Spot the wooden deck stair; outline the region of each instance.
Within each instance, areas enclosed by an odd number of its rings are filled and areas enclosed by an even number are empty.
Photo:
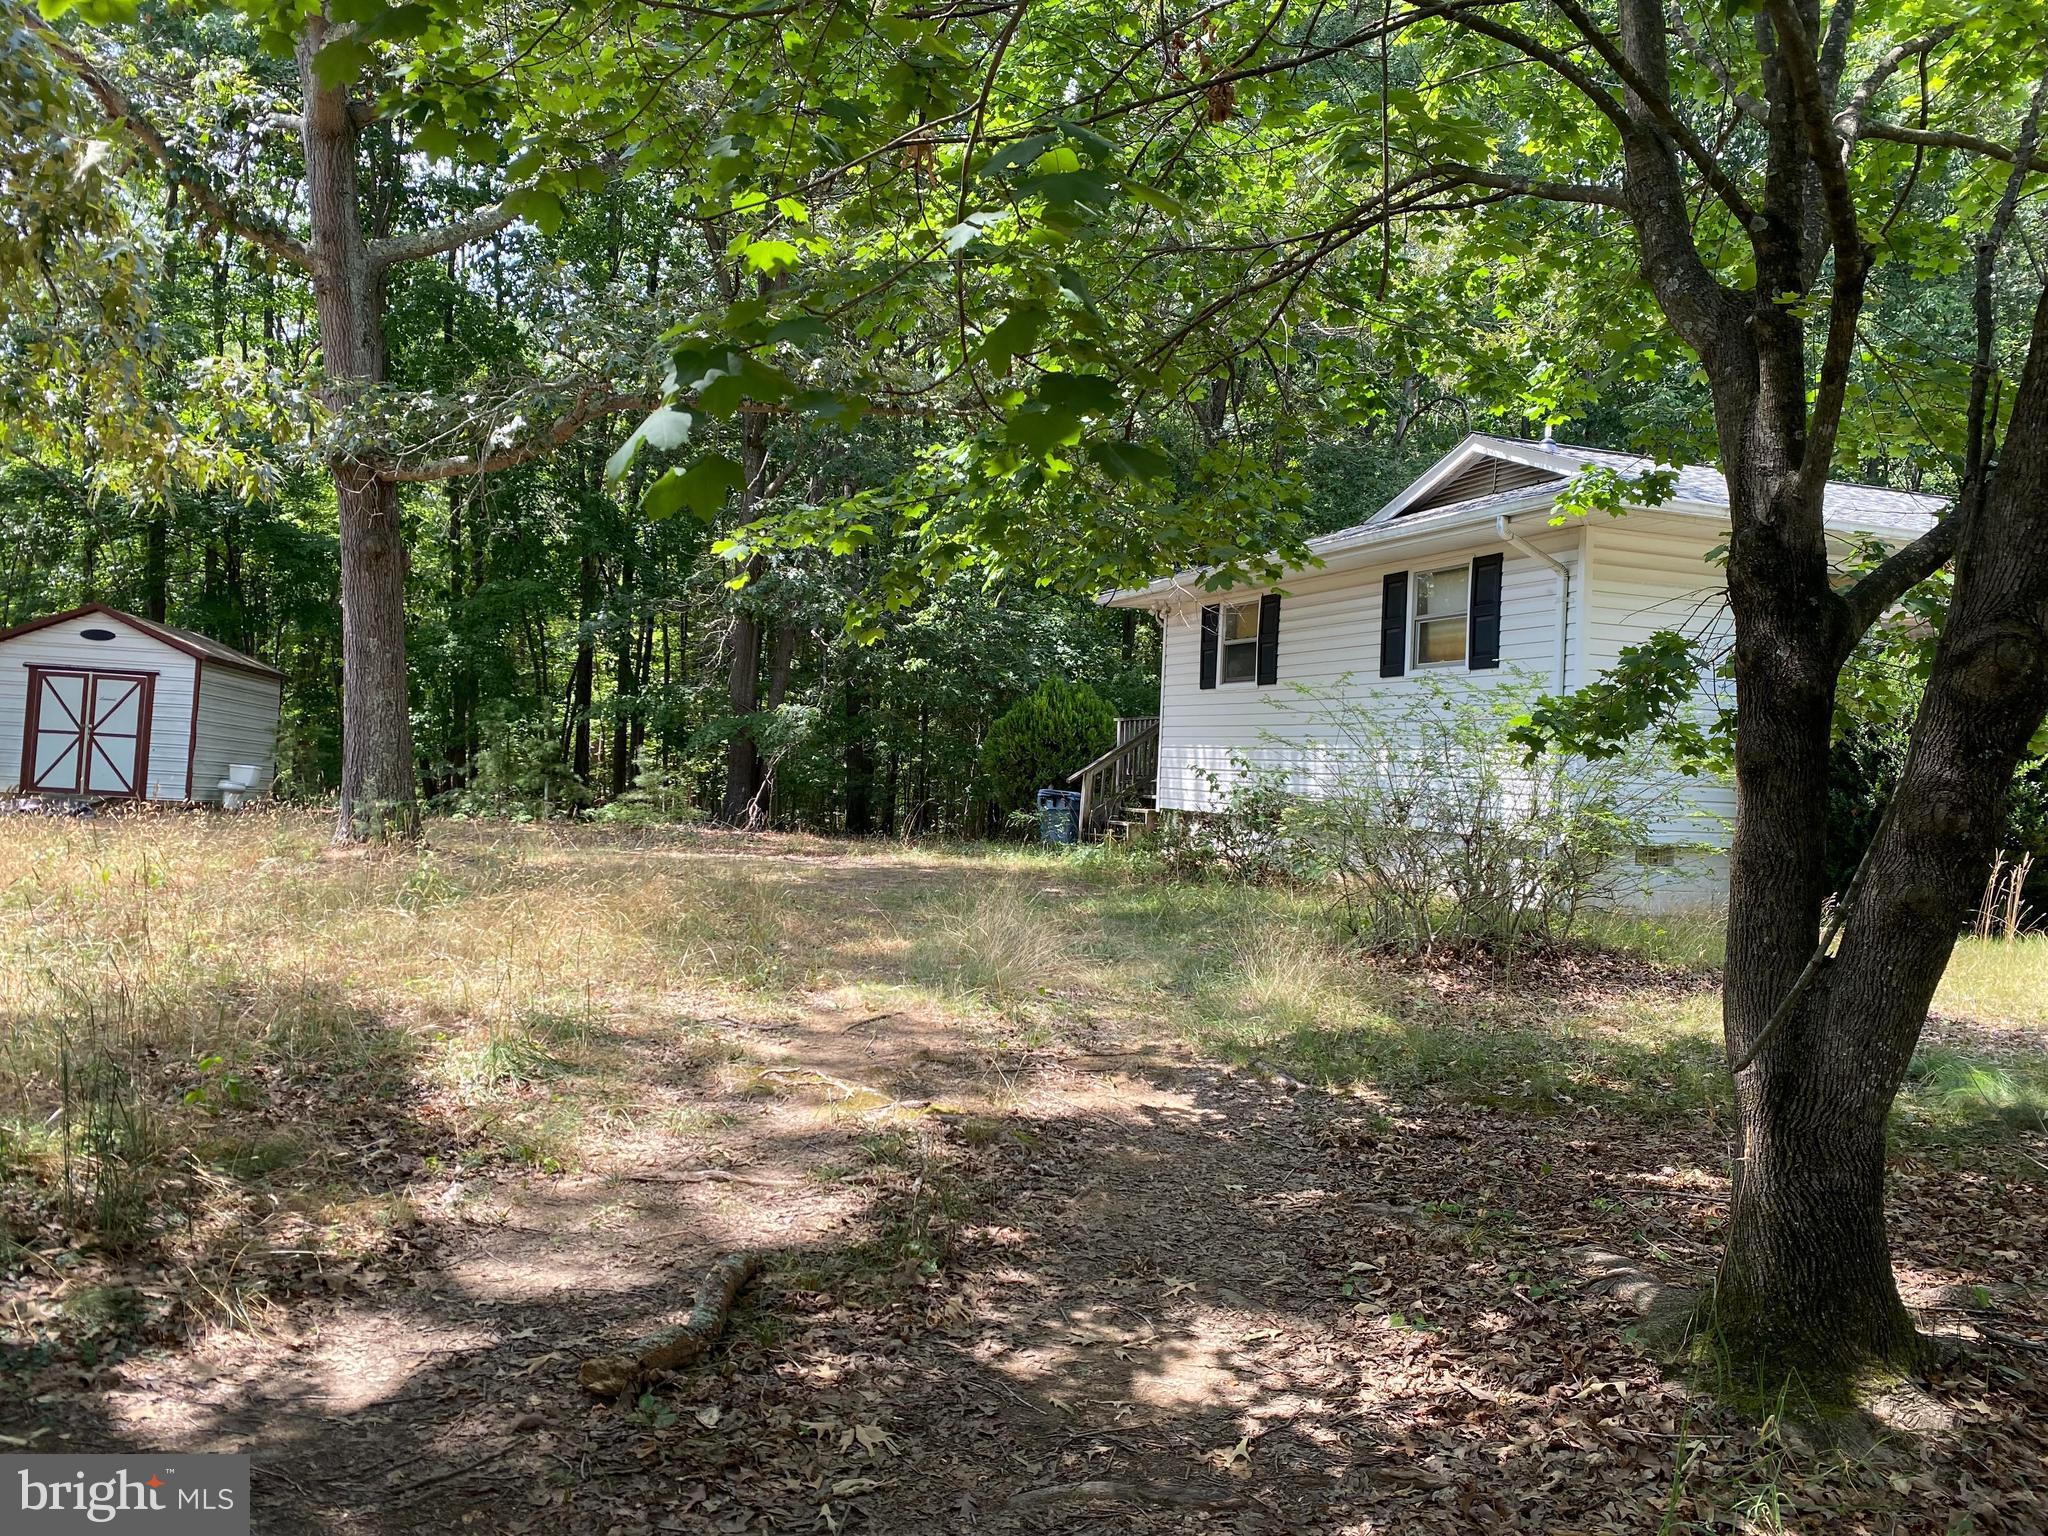
[[[1081,792],[1078,825],[1082,837],[1129,836],[1136,830],[1149,830],[1157,816],[1156,799],[1160,717],[1154,716],[1118,718],[1116,745],[1069,778]]]

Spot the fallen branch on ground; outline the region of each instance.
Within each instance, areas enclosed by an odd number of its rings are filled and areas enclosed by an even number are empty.
[[[769,1068],[757,1073],[757,1081],[774,1081],[780,1083],[817,1084],[841,1090],[841,1101],[865,1094],[879,1098],[884,1096],[873,1089],[811,1068]]]
[[[699,1285],[691,1313],[684,1323],[642,1339],[629,1353],[593,1357],[583,1363],[578,1374],[581,1387],[595,1395],[620,1397],[634,1389],[648,1372],[677,1369],[704,1355],[722,1332],[738,1296],[764,1264],[764,1255],[758,1252],[742,1252],[725,1255],[714,1264]]]
[[[721,1168],[701,1168],[675,1171],[645,1171],[624,1175],[629,1182],[670,1183],[729,1182],[761,1187],[780,1188],[794,1187],[803,1183],[801,1179],[749,1173],[745,1171]]]
[[[1592,1291],[1612,1298],[1642,1316],[1649,1316],[1666,1305],[1673,1290],[1627,1256],[1597,1248],[1583,1248],[1571,1251],[1571,1256],[1577,1259]]]
[[[1265,1060],[1254,1060],[1252,1064],[1253,1068],[1274,1080],[1290,1094],[1306,1091],[1309,1085],[1278,1066]]]
[[[1098,1479],[1022,1491],[1007,1501],[1007,1508],[1013,1510],[1041,1509],[1073,1501],[1104,1499],[1211,1509],[1229,1509],[1243,1506],[1247,1502],[1242,1495],[1211,1493],[1200,1489],[1153,1483]]]

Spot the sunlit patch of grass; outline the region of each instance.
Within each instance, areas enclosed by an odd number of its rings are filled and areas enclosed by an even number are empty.
[[[1965,1018],[1981,1022],[2048,1028],[2048,934],[2031,934],[2010,940],[1963,938],[1957,944],[1935,998],[1934,1011],[1945,1016]]]
[[[1072,945],[1064,923],[1046,900],[1009,881],[1000,881],[932,914],[913,941],[909,961],[913,974],[950,992],[1006,1011],[1048,993],[1069,979]]]
[[[1653,914],[1597,909],[1582,912],[1571,934],[1576,941],[1595,947],[1635,953],[1655,963],[1693,971],[1717,970],[1725,963],[1726,933],[1725,911],[1719,906],[1699,906]]]
[[[1928,1046],[1917,1052],[1894,1113],[1906,1126],[1936,1137],[1975,1137],[2048,1129],[2048,1061],[1991,1060],[1946,1046]]]
[[[527,1087],[563,1076],[569,1069],[562,1059],[550,1051],[546,1043],[519,1025],[503,1025],[492,1028],[478,1040],[450,1042],[444,1061],[444,1070],[453,1084],[471,1092],[491,1092],[511,1087]]]
[[[1545,1115],[1588,1103],[1649,1117],[1696,1114],[1714,1120],[1728,1113],[1729,1097],[1714,1010],[1698,999],[1645,988],[1622,992],[1598,1010],[1518,1007],[1511,993],[1497,999],[1446,999],[1408,972],[1320,945],[1296,927],[1283,925],[1242,942],[1239,965],[1197,993],[1195,1037],[1203,1048],[1245,1062],[1268,1062],[1306,1080],[1334,1088],[1370,1087],[1390,1093],[1443,1092],[1463,1101]]]

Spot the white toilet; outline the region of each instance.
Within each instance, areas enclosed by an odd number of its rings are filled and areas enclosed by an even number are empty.
[[[262,770],[260,765],[229,764],[226,777],[217,785],[220,795],[220,802],[224,810],[236,810],[262,793],[262,787],[259,783]]]

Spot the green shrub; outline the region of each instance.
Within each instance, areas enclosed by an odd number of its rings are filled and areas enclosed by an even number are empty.
[[[1644,881],[1633,852],[1649,840],[1656,812],[1688,801],[1654,747],[1641,741],[1616,758],[1588,761],[1552,752],[1530,763],[1511,742],[1510,731],[1539,695],[1535,684],[1523,678],[1483,687],[1422,676],[1408,694],[1364,701],[1341,685],[1326,693],[1299,688],[1318,735],[1306,755],[1322,767],[1320,793],[1300,799],[1287,815],[1282,832],[1303,872],[1333,880],[1343,889],[1349,921],[1367,939],[1418,951],[1470,941],[1509,949],[1524,937],[1565,938],[1586,909],[1614,904]]]
[[[979,767],[989,808],[999,816],[1032,805],[1037,789],[1067,786],[1068,778],[1115,743],[1115,717],[1111,707],[1089,685],[1055,678],[1046,681],[994,721],[983,744]]]

